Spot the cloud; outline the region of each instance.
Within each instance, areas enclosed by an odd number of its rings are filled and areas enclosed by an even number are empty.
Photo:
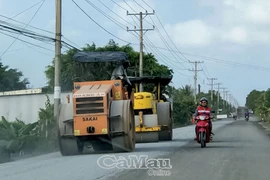
[[[270,1],[262,0],[237,0],[239,1],[233,0],[226,0],[223,5],[226,9],[227,7],[227,13],[225,10],[224,16],[228,15],[228,11],[229,9],[233,9],[233,16],[239,18],[242,22],[243,23],[250,23],[260,25],[265,25],[270,24],[270,14],[269,10],[270,6]]]
[[[2,4],[4,4],[3,0],[0,0],[0,10],[3,11],[5,9],[3,7],[5,6]],[[3,13],[3,12],[2,11],[2,13]]]
[[[200,1],[199,6],[212,8],[213,12],[210,16],[216,18],[209,21],[210,19],[198,17],[184,21],[173,23],[168,23],[162,22],[168,33],[178,47],[202,47],[214,45],[220,43],[237,44],[241,45],[246,44],[246,45],[255,43],[262,44],[268,44],[270,37],[268,34],[268,25],[270,28],[270,1],[262,0],[226,0],[217,2],[212,0],[205,1]],[[163,42],[156,33],[149,33],[147,35],[154,44],[163,45]],[[126,1],[134,10],[139,12],[142,8],[132,1]],[[115,4],[114,9],[115,12],[120,12],[124,10]],[[147,3],[154,8],[157,4],[154,1],[148,0]],[[132,35],[124,35],[129,40],[138,40]],[[121,1],[120,5],[126,9],[131,9],[128,5]],[[134,23],[129,16],[121,16],[127,21]],[[119,21],[128,24],[119,18]],[[157,19],[153,17],[157,23]],[[159,29],[163,31],[159,25]],[[166,34],[162,35],[166,38]],[[137,22],[137,18],[134,18]],[[118,35],[121,35],[120,31]]]
[[[225,41],[227,41],[235,43],[242,44],[247,43],[248,39],[247,30],[245,28],[241,27],[234,27],[230,29],[229,32],[225,33],[224,32],[223,39]]]
[[[214,35],[214,29],[209,26],[202,21],[203,20],[196,19],[192,20],[181,23],[173,24],[168,24],[164,27],[168,32],[168,33],[172,35],[172,39],[174,39],[174,42],[180,46],[203,46],[208,45],[212,42]]]

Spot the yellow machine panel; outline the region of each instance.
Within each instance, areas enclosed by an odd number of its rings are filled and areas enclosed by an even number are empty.
[[[152,93],[146,92],[137,92],[139,93],[134,93],[134,110],[135,110],[152,109],[153,107],[153,100],[154,98]]]

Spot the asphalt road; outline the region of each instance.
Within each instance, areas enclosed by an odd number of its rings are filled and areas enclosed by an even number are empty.
[[[216,135],[213,142],[207,145],[207,149],[201,149],[198,143],[191,142],[184,146],[177,148],[178,150],[165,157],[170,159],[172,167],[170,171],[158,171],[136,170],[131,171],[114,176],[112,179],[124,180],[129,179],[152,179],[157,178],[162,179],[201,180],[270,180],[270,139],[263,130],[259,128],[253,120],[247,122],[242,119],[226,125],[222,128],[216,131]]]
[[[126,170],[122,168],[101,168],[105,161],[101,161],[105,154],[91,154],[76,156],[62,157],[58,152],[9,163],[0,164],[0,180],[16,180],[20,179],[41,180],[81,180],[104,179],[116,179],[123,180],[160,178],[162,179],[205,180],[239,180],[243,179],[248,180],[265,180],[270,178],[270,173],[269,169],[270,165],[270,140],[254,123],[241,120],[235,122],[231,120],[214,121],[214,134],[215,132],[214,142],[207,144],[207,148],[201,149],[199,144],[193,141],[194,135],[194,126],[175,129],[173,141],[167,142],[140,144],[136,144],[136,150],[132,153],[108,154],[117,158],[122,157],[122,162],[133,155],[139,156],[146,155],[150,158],[170,158],[172,168],[167,171],[159,171],[159,175],[164,175],[164,173],[171,176],[149,176],[150,171],[144,170]],[[106,161],[107,165],[113,161]]]

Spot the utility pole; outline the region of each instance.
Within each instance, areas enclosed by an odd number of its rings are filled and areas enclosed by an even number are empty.
[[[231,107],[231,100],[230,102],[231,96],[233,94],[227,94],[228,96],[228,104],[230,108],[229,109],[230,111],[231,109],[230,105]]]
[[[211,84],[207,84],[210,85],[211,85],[211,100],[213,106],[213,92],[214,80],[217,80],[217,78],[208,78],[206,79],[211,80]]]
[[[199,63],[203,63],[203,61],[194,61],[196,62],[189,61],[189,63],[194,63],[195,65],[195,69],[190,70],[189,68],[189,71],[194,71],[194,100],[196,104],[197,102],[196,98],[197,92],[197,73],[198,71],[202,71],[202,69],[198,70],[197,67]]]
[[[220,93],[220,85],[223,83],[219,83],[215,84],[218,85],[217,99],[217,113],[219,113],[219,112],[218,109],[219,111],[219,107]]]
[[[228,92],[230,91],[225,91],[225,106],[229,105],[228,104]]]
[[[223,90],[223,107],[222,107],[224,110],[225,106],[225,90],[228,88],[223,87],[219,88]]]
[[[55,67],[54,92],[54,117],[58,119],[59,113],[59,108],[61,96],[61,58],[61,32],[62,6],[62,0],[56,0],[56,25],[55,40],[56,38],[55,45],[55,60],[54,58]]]
[[[154,25],[152,29],[143,29],[143,19],[148,15],[154,15],[155,13],[154,9],[153,12],[154,13],[149,13],[146,11],[145,13],[139,12],[141,13],[129,13],[127,10],[127,15],[133,15],[137,17],[139,15],[140,19],[139,17],[140,25],[140,29],[136,29],[136,28],[135,26],[133,30],[129,30],[128,26],[127,28],[127,31],[136,31],[134,32],[140,31],[140,52],[139,69],[139,76],[142,77],[143,75],[143,31],[145,31],[145,33],[150,30],[154,30]],[[141,82],[140,87],[140,92],[144,91],[143,90],[143,86]],[[144,18],[143,16],[144,14]]]

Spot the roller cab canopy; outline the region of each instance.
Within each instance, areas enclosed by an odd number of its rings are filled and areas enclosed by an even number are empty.
[[[81,51],[82,52],[78,52],[73,56],[73,60],[77,62],[84,63],[89,63],[108,62],[116,62],[124,64],[124,63],[129,62],[128,57],[128,56],[125,52],[117,51],[116,52],[112,51],[97,52],[93,52]]]
[[[128,77],[130,82],[132,83],[130,84],[138,84],[142,83],[147,84],[156,84],[160,83],[161,86],[167,86],[171,81],[173,77],[171,76],[146,76],[144,77]]]

